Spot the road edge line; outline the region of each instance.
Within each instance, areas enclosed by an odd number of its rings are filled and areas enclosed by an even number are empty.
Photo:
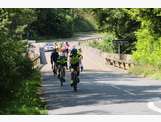
[[[161,113],[161,108],[157,107],[154,103],[155,102],[148,102],[147,104],[148,108],[154,111]]]

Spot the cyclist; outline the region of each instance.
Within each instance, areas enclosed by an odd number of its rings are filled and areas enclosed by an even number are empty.
[[[64,42],[64,46],[65,52],[67,59],[67,66],[66,66],[68,70],[69,67],[70,62],[69,64],[69,58],[70,54],[69,56],[70,50],[70,46],[68,42]]]
[[[55,42],[54,47],[57,51],[58,53],[59,49],[58,51],[59,47],[58,45],[57,42]]]
[[[79,65],[82,73],[83,70],[83,62],[82,64],[83,57],[81,48],[78,49],[78,53],[80,56],[80,63]]]
[[[65,56],[64,51],[65,50],[61,49],[60,50],[59,56],[57,61],[58,65],[58,78],[60,78],[60,74],[62,70],[64,75],[63,77],[63,81],[65,82],[65,67],[67,62],[67,58]]]
[[[50,59],[51,59],[51,63],[54,74],[57,74],[57,70],[56,72],[57,66],[57,60],[59,56],[59,55],[56,49],[55,48],[51,54]],[[53,65],[54,62],[54,67]]]
[[[67,56],[69,54],[70,46],[68,42],[64,42],[64,47],[66,50]]]
[[[74,47],[71,51],[70,58],[70,66],[74,71],[72,71],[71,74],[71,86],[73,86],[73,79],[74,72],[75,70],[77,73],[77,79],[79,84],[79,75],[80,71],[79,70],[80,56],[78,53],[77,49],[75,47],[74,45]]]

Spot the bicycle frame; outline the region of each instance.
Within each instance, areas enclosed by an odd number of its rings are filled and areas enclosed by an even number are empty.
[[[73,87],[74,91],[77,92],[77,88],[78,78],[78,72],[77,74],[78,71],[74,68],[72,72]]]
[[[65,67],[61,65],[59,65],[59,69],[58,69],[60,76],[61,87],[62,85],[63,87],[63,82],[65,81],[64,77],[65,79]]]

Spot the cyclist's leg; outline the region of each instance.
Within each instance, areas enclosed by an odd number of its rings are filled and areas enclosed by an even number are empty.
[[[73,86],[74,88],[75,93],[77,90],[77,84],[79,81],[78,82],[79,79],[77,73],[78,66],[75,66],[74,69],[73,73],[74,77],[73,75],[74,79]]]
[[[65,66],[68,71],[68,54],[66,57],[66,61]]]
[[[63,65],[62,68],[62,76],[64,83],[65,81],[65,65]]]
[[[63,67],[64,66],[60,65],[60,78],[64,77],[63,76]]]
[[[74,67],[71,63],[70,67],[71,69],[71,86],[73,86],[74,76]]]
[[[55,72],[57,76],[58,70],[58,65],[55,61]]]
[[[80,69],[79,64],[78,62],[75,66],[75,71],[77,72],[77,76],[79,76],[80,72]]]
[[[61,88],[63,85],[63,80],[64,82],[63,75],[63,67],[64,66],[60,65],[60,76]]]
[[[58,65],[58,79],[60,76],[60,72],[61,68],[59,67],[61,67],[59,63]]]
[[[54,61],[53,72],[55,75],[56,73],[56,65]]]
[[[80,80],[79,81],[80,69],[79,65],[76,67],[77,79],[78,84]]]

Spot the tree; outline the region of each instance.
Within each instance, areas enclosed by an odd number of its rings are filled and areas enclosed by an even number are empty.
[[[133,56],[136,61],[142,64],[149,64],[154,66],[158,68],[158,67],[161,68],[161,62],[160,64],[161,56],[161,22],[160,24],[161,18],[161,9],[154,8],[156,9],[133,9],[128,13],[130,14],[132,18],[136,19],[137,21],[141,23],[141,27],[136,32],[136,36],[137,40],[136,47],[137,50],[133,53]]]
[[[8,95],[14,94],[14,93],[20,86],[22,80],[30,76],[32,69],[32,64],[30,60],[23,55],[26,53],[26,45],[21,41],[24,39],[25,29],[29,23],[31,23],[34,19],[34,11],[31,9],[0,9],[0,58],[1,56],[0,65],[1,68],[0,73],[1,74],[0,81],[0,90],[1,94],[0,97],[8,97]]]
[[[71,9],[58,9],[54,8],[56,9],[35,9],[36,14],[37,18],[29,27],[29,30],[32,30],[32,32],[39,36],[47,36],[64,37],[71,37],[73,33],[73,20],[72,13]]]
[[[97,19],[99,26],[99,30],[112,33],[111,32],[115,35],[117,39],[121,39],[128,40],[131,46],[127,49],[126,45],[123,50],[127,51],[124,53],[130,53],[131,51],[134,47],[134,42],[136,41],[136,37],[134,32],[140,27],[140,23],[134,19],[130,18],[128,11],[130,11],[130,9],[93,9],[94,12]]]

